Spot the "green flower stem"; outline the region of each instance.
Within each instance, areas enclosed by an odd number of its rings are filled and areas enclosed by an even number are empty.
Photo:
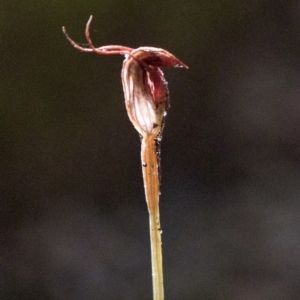
[[[154,300],[164,300],[163,273],[162,258],[161,235],[159,207],[159,177],[158,160],[156,150],[155,136],[151,135],[147,135],[142,138],[142,142],[141,153],[143,176],[146,200],[148,206],[150,226],[151,257],[152,269],[153,295]]]

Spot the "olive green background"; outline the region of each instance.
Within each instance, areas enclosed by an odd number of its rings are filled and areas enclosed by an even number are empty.
[[[63,24],[72,38],[82,45],[86,45],[84,34],[86,21],[92,13],[91,36],[96,46],[118,44],[131,47],[152,46],[168,50],[189,66],[189,70],[177,69],[165,71],[171,95],[171,108],[167,117],[162,146],[162,164],[161,211],[166,299],[259,300],[300,299],[300,5],[299,1],[236,0],[134,1],[108,0],[104,1],[8,1],[0,0],[0,295],[1,299],[59,300],[64,299],[152,299],[151,272],[147,210],[144,198],[139,154],[140,146],[139,136],[130,123],[126,114],[120,75],[123,57],[119,56],[101,56],[77,51],[66,40],[61,31]]]

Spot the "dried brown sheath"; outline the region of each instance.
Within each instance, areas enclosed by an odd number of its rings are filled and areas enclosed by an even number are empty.
[[[114,54],[121,54],[127,56],[124,61],[121,75],[125,99],[125,104],[129,119],[140,134],[142,138],[141,155],[143,176],[146,200],[149,212],[150,226],[151,255],[152,267],[153,289],[153,299],[158,300],[164,300],[161,236],[159,209],[159,159],[158,155],[165,115],[169,105],[168,90],[164,75],[159,67],[183,67],[187,68],[187,66],[166,50],[152,47],[142,47],[135,49],[127,47],[115,45],[106,46],[95,48],[89,36],[89,27],[92,19],[92,15],[86,25],[85,35],[90,48],[83,48],[70,39],[63,26],[63,31],[70,42],[76,49],[85,52],[95,52],[99,54],[109,55]]]

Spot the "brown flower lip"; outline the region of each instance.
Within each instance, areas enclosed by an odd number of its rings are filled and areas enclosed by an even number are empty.
[[[111,55],[118,54],[125,55],[121,74],[125,99],[126,108],[129,118],[139,133],[143,136],[148,135],[152,135],[156,136],[161,130],[163,126],[163,120],[169,105],[169,94],[166,80],[160,67],[176,67],[189,68],[173,55],[164,49],[151,47],[142,47],[135,49],[124,46],[116,45],[112,45],[95,48],[89,36],[89,29],[92,18],[91,15],[86,25],[85,36],[90,48],[85,48],[80,46],[76,43],[68,36],[63,26],[63,31],[66,37],[73,46],[77,49],[84,52],[93,52],[104,55]]]

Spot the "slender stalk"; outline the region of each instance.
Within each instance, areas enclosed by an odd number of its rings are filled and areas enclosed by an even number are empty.
[[[159,173],[158,162],[155,139],[155,135],[146,135],[142,137],[141,155],[143,176],[146,200],[149,212],[150,230],[151,255],[152,271],[153,293],[153,300],[164,300],[163,274],[162,259],[161,234],[160,224],[159,205]]]

